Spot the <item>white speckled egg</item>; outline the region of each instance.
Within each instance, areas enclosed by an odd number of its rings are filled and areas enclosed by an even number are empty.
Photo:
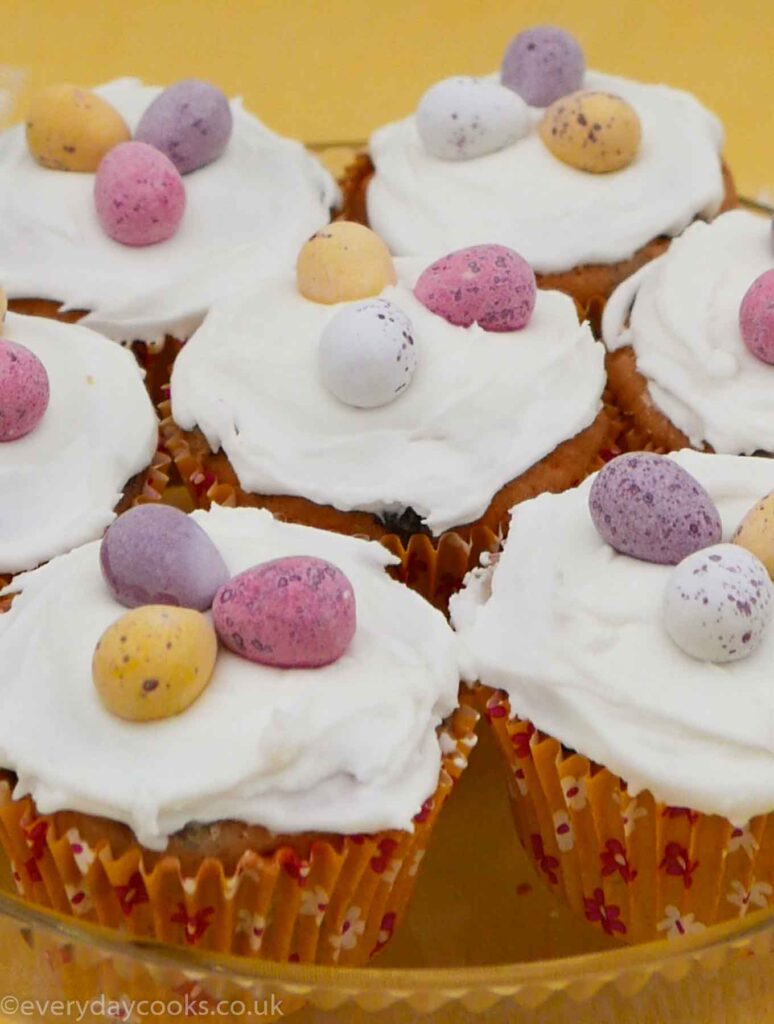
[[[410,383],[417,364],[417,354],[411,321],[401,309],[386,300],[378,298],[349,305],[338,311],[323,330],[319,346],[319,362],[322,379],[326,388],[343,403],[360,408],[371,408],[387,404],[396,398]]]
[[[756,556],[735,544],[717,544],[689,555],[675,567],[670,575],[665,595],[664,612],[666,629],[674,642],[687,654],[700,661],[722,663],[739,660],[752,654],[760,645],[772,617],[772,585],[766,568]]]
[[[454,77],[437,82],[423,95],[416,112],[416,126],[425,149],[438,158],[448,160],[464,160],[482,156],[504,148],[527,134],[530,125],[527,105],[515,92],[495,82],[473,77]]]

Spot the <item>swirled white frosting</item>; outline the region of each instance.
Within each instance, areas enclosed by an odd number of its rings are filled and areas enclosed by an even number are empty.
[[[22,571],[100,535],[115,516],[113,511],[129,478],[149,466],[158,442],[158,423],[140,371],[132,355],[86,328],[37,317],[8,314],[0,332],[3,338],[26,346],[41,360],[49,376],[50,400],[45,415],[37,427],[23,438],[0,444],[0,574]]]
[[[513,712],[627,780],[632,796],[646,788],[663,802],[729,818],[736,825],[774,809],[774,631],[770,630],[754,656],[731,664],[705,664],[688,656],[672,642],[662,621],[664,593],[671,568],[626,557],[606,545],[593,526],[587,507],[592,477],[577,488],[559,495],[544,495],[515,507],[504,551],[493,569],[474,571],[452,605],[452,621],[459,632],[464,678],[507,691]],[[672,457],[706,487],[719,508],[726,540],[758,498],[774,489],[774,460],[703,454],[687,450]]]
[[[126,247],[108,237],[98,223],[93,200],[94,174],[50,170],[37,165],[27,150],[23,125],[15,127],[0,136],[0,279],[10,298],[41,298],[61,302],[64,308],[89,310],[84,323],[115,340],[158,342],[168,333],[184,339],[197,327],[212,302],[260,276],[294,262],[299,246],[329,219],[330,209],[338,200],[338,191],[330,175],[299,143],[277,136],[233,100],[234,133],[223,155],[211,164],[183,177],[188,198],[186,212],[176,236],[160,244],[140,248]],[[94,90],[116,107],[133,131],[146,108],[162,90],[125,77]]]
[[[419,364],[410,386],[390,405],[359,410],[341,403],[322,384],[317,355],[320,333],[341,305],[319,305],[300,296],[293,275],[264,281],[237,299],[218,305],[188,343],[175,364],[172,379],[172,405],[175,421],[186,430],[199,426],[213,451],[223,447],[244,489],[259,494],[296,495],[343,510],[362,510],[380,515],[414,508],[434,534],[480,518],[499,489],[591,423],[600,409],[604,384],[603,347],[594,341],[588,325],[579,326],[573,302],[558,292],[538,291],[535,313],[527,327],[519,332],[495,333],[455,326],[426,309],[413,295],[413,287],[426,262],[400,259],[395,262],[399,282],[380,293],[407,313],[413,324]]]
[[[459,680],[453,635],[443,616],[415,593],[389,578],[384,568],[395,560],[381,545],[276,521],[266,511],[217,507],[193,516],[218,546],[232,574],[281,555],[315,555],[332,561],[348,575],[357,597],[358,627],[349,649],[339,661],[324,668],[285,670],[253,664],[221,647],[212,680],[200,699],[179,717],[151,723],[131,723],[113,716],[103,707],[91,680],[91,659],[100,634],[125,611],[115,600],[101,576],[97,541],[14,581],[20,592],[8,613],[0,616],[0,661],[15,668],[0,678],[0,764],[18,773],[16,795],[31,794],[42,814],[71,808],[125,822],[147,848],[164,849],[168,836],[189,823],[234,819],[282,833],[313,830],[353,833],[412,828],[412,818],[437,786],[441,755],[435,727],[455,708]]]
[[[698,446],[707,441],[716,451],[731,454],[748,454],[758,451],[774,452],[774,368],[753,356],[742,340],[739,323],[739,307],[749,286],[763,272],[774,268],[770,221],[747,211],[730,211],[711,224],[695,223],[669,247],[668,251],[621,285],[612,296],[604,314],[603,335],[610,350],[631,344],[636,354],[638,371],[647,378],[650,396],[658,408]]]
[[[632,165],[612,174],[591,174],[573,168],[554,158],[541,141],[536,128],[544,110],[531,107],[532,131],[514,144],[486,156],[463,161],[445,161],[429,155],[420,141],[414,116],[382,127],[371,137],[369,149],[376,171],[367,191],[368,221],[396,255],[438,256],[455,249],[484,242],[505,244],[519,251],[538,273],[562,272],[587,263],[612,263],[628,258],[655,236],[679,234],[696,216],[714,216],[724,196],[720,157],[724,134],[719,121],[690,94],[663,86],[646,84],[589,71],[583,88],[615,93],[636,109],[642,124],[642,146]]]

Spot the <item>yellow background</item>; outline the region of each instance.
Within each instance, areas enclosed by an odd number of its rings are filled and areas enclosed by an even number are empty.
[[[29,86],[67,80],[88,86],[121,74],[134,74],[161,84],[190,74],[211,79],[230,94],[243,94],[249,106],[274,128],[312,142],[362,139],[378,124],[410,112],[424,88],[439,78],[453,73],[481,73],[497,68],[508,40],[523,26],[547,21],[569,28],[579,36],[591,67],[689,88],[722,117],[727,129],[727,154],[741,187],[749,195],[774,194],[774,3],[770,0],[542,0],[165,0],[0,0],[0,65],[27,69]]]

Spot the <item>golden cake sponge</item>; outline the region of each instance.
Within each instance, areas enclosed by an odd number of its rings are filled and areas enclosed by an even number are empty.
[[[296,269],[298,291],[306,298],[319,303],[330,304],[361,299],[379,295],[386,286],[396,283],[396,276],[392,258],[386,245],[373,230],[355,222],[337,221],[321,229],[306,242],[299,252]]]
[[[620,97],[604,92],[578,91],[556,101],[547,109],[539,126],[539,134],[544,144],[555,157],[574,168],[591,173],[607,173],[623,169],[633,161],[639,149],[641,138],[641,126],[639,117],[633,107]]]
[[[118,143],[129,141],[131,136],[128,126],[116,109],[103,99],[90,91],[68,84],[49,86],[31,100],[26,122],[26,139],[30,153],[39,164],[50,169],[95,173],[104,155]]]

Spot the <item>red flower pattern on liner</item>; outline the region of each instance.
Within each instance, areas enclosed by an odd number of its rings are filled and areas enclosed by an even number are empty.
[[[391,838],[385,838],[380,841],[378,845],[379,853],[372,858],[370,862],[372,870],[378,874],[384,874],[391,862],[392,855],[399,845],[397,841]]]
[[[115,891],[124,916],[130,917],[135,907],[149,903],[149,897],[141,873],[136,870],[125,885],[115,887]]]
[[[485,714],[489,722],[507,717],[507,711],[504,702],[504,696],[501,691],[498,691],[491,696],[487,702],[485,710]]]
[[[625,923],[620,919],[621,911],[619,906],[605,904],[604,890],[600,888],[594,890],[591,898],[584,897],[585,916],[590,923],[599,923],[605,933],[612,936],[616,934],[625,934],[627,930]]]
[[[691,862],[688,850],[678,842],[669,842],[666,847],[663,858],[659,866],[666,874],[682,878],[685,890],[690,889],[693,883],[693,874],[699,866],[699,861]]]
[[[181,901],[175,914],[170,917],[170,922],[183,925],[185,940],[188,945],[195,945],[206,933],[210,926],[212,916],[215,912],[215,908],[211,907],[204,908],[191,915],[187,911],[185,906]]]
[[[397,921],[397,916],[395,912],[389,912],[383,916],[381,923],[376,943],[369,955],[373,956],[382,950],[387,944],[394,933]]]
[[[311,869],[310,862],[299,857],[294,852],[289,852],[282,861],[282,866],[286,873],[297,882],[299,886],[304,886]]]
[[[623,881],[630,885],[636,878],[639,872],[630,865],[624,844],[616,839],[608,839],[603,850],[600,854],[601,869],[603,877],[611,876],[617,872]]]
[[[522,759],[528,759],[531,755],[531,747],[530,742],[532,737],[535,733],[535,728],[531,723],[527,723],[526,728],[518,732],[512,734],[510,738],[517,758]]]
[[[698,820],[699,816],[698,812],[686,807],[680,807],[666,806],[662,812],[662,816],[669,819],[677,819],[683,817],[687,818],[689,823],[693,824]]]
[[[429,797],[423,804],[419,812],[414,816],[413,821],[416,823],[424,823],[429,818],[433,808],[433,797]]]
[[[546,876],[549,882],[554,885],[558,884],[558,870],[560,865],[558,859],[546,853],[542,837],[538,833],[531,836],[532,849],[533,855],[540,869]]]
[[[48,830],[48,822],[39,820],[31,825],[23,825],[22,828],[26,842],[30,849],[31,853],[31,859],[38,861],[42,859],[45,853],[46,847],[46,841]]]

